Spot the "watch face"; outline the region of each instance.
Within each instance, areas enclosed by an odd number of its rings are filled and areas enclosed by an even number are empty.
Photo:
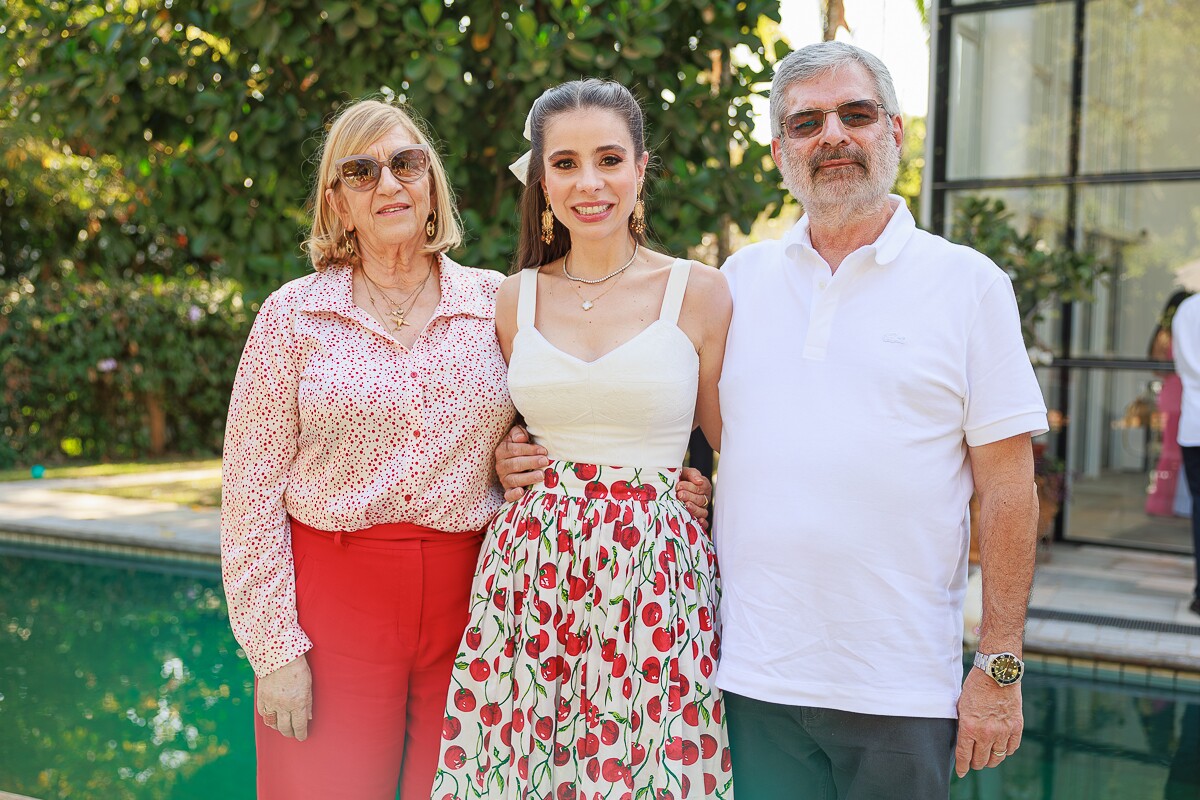
[[[1004,654],[994,657],[989,668],[990,675],[1001,685],[1008,685],[1014,683],[1020,679],[1023,671],[1021,662],[1015,656]]]

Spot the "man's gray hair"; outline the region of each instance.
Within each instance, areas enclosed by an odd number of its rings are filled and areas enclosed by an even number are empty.
[[[899,115],[899,106],[890,72],[877,56],[861,48],[841,42],[832,41],[811,44],[790,53],[777,64],[771,88],[770,101],[771,131],[774,138],[782,137],[782,118],[784,114],[787,89],[793,84],[817,79],[843,66],[856,63],[864,68],[874,84],[885,112],[890,116]]]

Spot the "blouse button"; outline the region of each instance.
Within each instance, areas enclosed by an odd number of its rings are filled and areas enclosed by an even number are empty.
[[[414,430],[413,432],[413,436],[417,438],[419,438],[421,434],[420,430]]]
[[[419,374],[417,371],[412,371],[410,374],[410,378],[414,379],[418,378]]]

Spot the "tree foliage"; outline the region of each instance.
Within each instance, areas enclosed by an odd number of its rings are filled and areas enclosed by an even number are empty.
[[[777,208],[782,195],[771,171],[754,166],[770,156],[765,146],[752,142],[750,98],[770,77],[735,62],[730,53],[745,47],[767,71],[772,60],[754,31],[760,16],[778,20],[778,3],[761,0],[715,4],[699,0],[533,0],[518,5],[487,0],[429,0],[376,4],[334,0],[219,0],[151,3],[146,0],[10,0],[0,24],[0,268],[6,277],[60,272],[229,274],[262,292],[307,269],[300,252],[315,149],[329,115],[347,100],[373,94],[402,99],[429,122],[449,169],[471,240],[457,258],[479,266],[504,267],[514,246],[518,184],[506,167],[525,147],[521,135],[526,111],[544,87],[583,76],[609,77],[629,85],[644,103],[658,177],[648,185],[651,229],[667,249],[680,254],[729,221],[746,230],[764,208]]]
[[[904,197],[913,216],[919,221],[921,217],[921,189],[925,163],[926,118],[922,117],[906,117],[904,119],[903,137],[900,162],[896,181],[892,191]]]

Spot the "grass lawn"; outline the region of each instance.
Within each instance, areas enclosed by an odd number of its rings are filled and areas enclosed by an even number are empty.
[[[220,468],[221,463],[220,459],[178,461],[149,461],[83,465],[50,466],[45,469],[44,479],[64,478],[84,478],[141,473],[161,472],[165,471]],[[30,480],[31,476],[29,467],[16,469],[0,470],[0,481]]]
[[[98,494],[123,498],[161,501],[196,507],[219,508],[221,497],[221,481],[219,477],[208,479],[184,482],[160,483],[131,486],[78,489],[62,489],[66,491],[75,491],[88,494]]]

